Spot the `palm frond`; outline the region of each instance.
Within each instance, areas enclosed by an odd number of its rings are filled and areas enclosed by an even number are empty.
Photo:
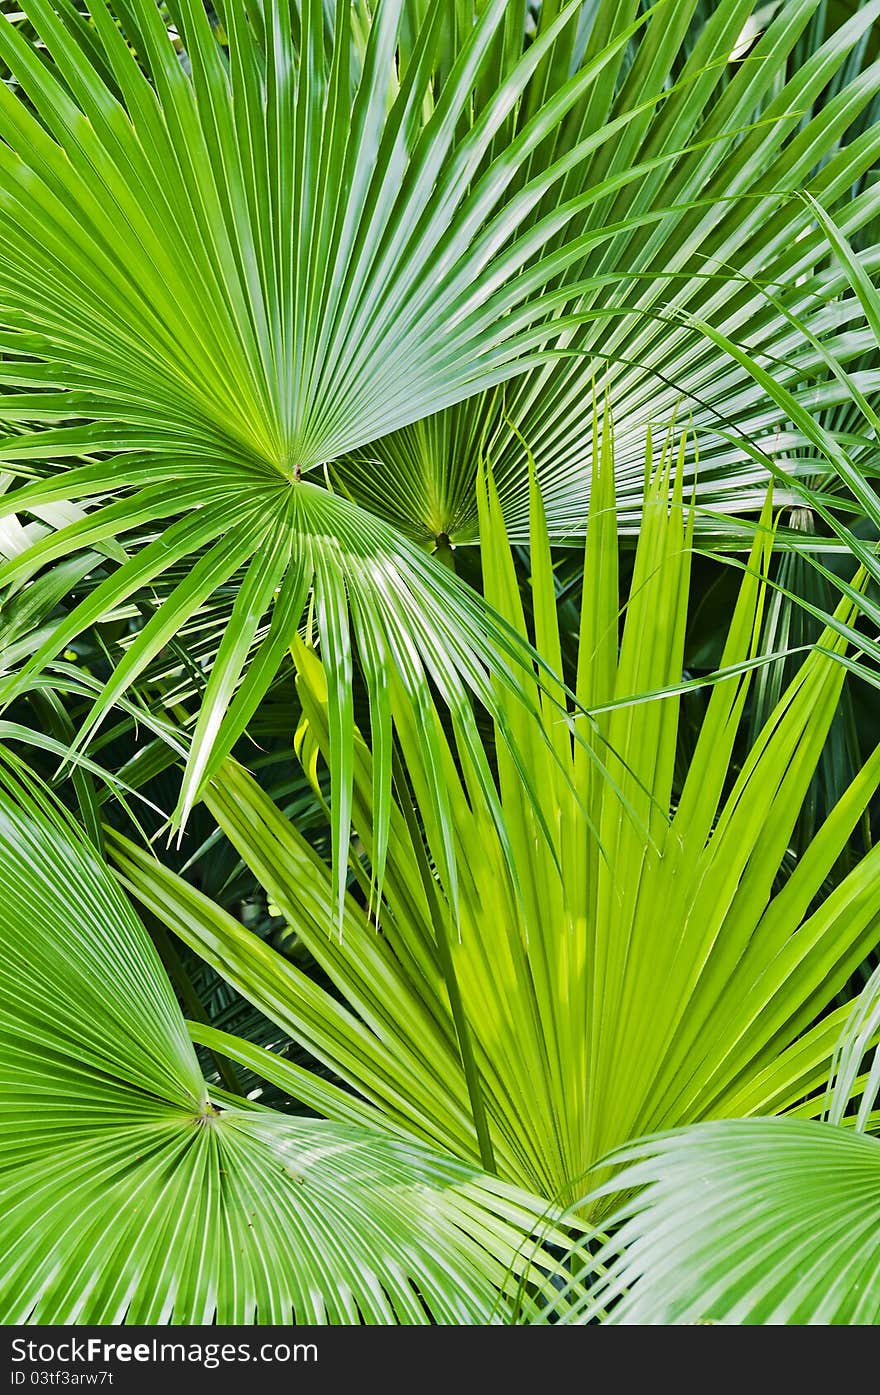
[[[489,1322],[500,1318],[515,1294],[520,1249],[543,1222],[543,1204],[413,1140],[366,1127],[284,1115],[248,1104],[205,1086],[187,1029],[153,946],[114,882],[70,824],[21,794],[18,802],[0,797],[0,960],[0,1087],[5,1125],[0,1146],[0,1202],[2,1206],[0,1321],[42,1323]]]
[[[649,485],[621,637],[612,433],[608,422],[596,461],[584,570],[576,708],[566,713],[562,688],[533,694],[535,710],[501,701],[506,731],[475,750],[467,728],[444,724],[435,706],[396,724],[393,786],[377,786],[369,746],[359,733],[353,742],[352,818],[359,840],[339,933],[333,933],[334,879],[325,861],[239,764],[223,766],[206,795],[207,807],[330,983],[327,991],[120,834],[108,837],[110,854],[131,893],[243,995],[390,1121],[467,1159],[487,1156],[484,1126],[498,1173],[552,1199],[583,1194],[591,1170],[608,1150],[639,1134],[707,1117],[801,1109],[818,1116],[842,1014],[833,1001],[877,939],[880,905],[875,848],[826,896],[826,879],[880,782],[880,752],[873,753],[823,822],[809,851],[790,875],[779,875],[845,682],[846,638],[829,628],[801,665],[737,770],[732,757],[756,666],[772,533],[769,504],[751,554],[684,787],[673,792],[683,665],[694,513],[684,499],[684,449],[671,441],[648,456]],[[531,597],[534,629],[527,631],[501,509],[490,482],[483,506],[482,548],[487,594],[503,619],[534,642],[550,669],[558,667],[560,642],[548,531],[537,484],[532,487]],[[299,692],[312,743],[326,761],[332,740],[330,683],[315,653],[298,646]],[[383,799],[389,811],[385,842],[372,818]],[[845,629],[856,604],[846,598],[837,611]],[[458,868],[454,896],[443,857]],[[442,821],[434,811],[439,787],[446,802]]]
[[[546,314],[544,290],[553,270],[540,253],[589,198],[578,198],[541,224],[525,227],[532,208],[571,169],[574,158],[525,179],[525,165],[626,44],[632,25],[534,109],[509,143],[501,133],[538,69],[576,20],[580,0],[570,0],[532,45],[497,62],[507,25],[505,0],[491,0],[452,54],[444,32],[444,9],[378,0],[362,40],[347,3],[229,0],[222,40],[199,0],[181,0],[173,9],[185,65],[153,0],[91,4],[87,26],[70,22],[69,5],[28,0],[23,9],[45,48],[45,62],[21,29],[0,16],[0,54],[19,86],[0,86],[0,273],[3,415],[13,429],[0,443],[0,459],[27,483],[3,496],[10,518],[75,504],[77,510],[0,565],[0,583],[19,588],[33,573],[88,551],[112,548],[119,564],[49,632],[2,688],[10,701],[75,636],[186,563],[188,570],[134,640],[79,735],[84,742],[111,706],[219,588],[234,580],[238,590],[231,623],[207,682],[176,815],[181,821],[254,712],[291,640],[310,591],[332,688],[334,841],[342,880],[349,829],[352,723],[346,700],[350,643],[356,648],[377,702],[401,645],[407,652],[408,695],[419,711],[437,664],[427,635],[448,637],[443,673],[448,697],[462,709],[467,694],[493,703],[487,669],[518,687],[523,651],[473,594],[386,523],[322,484],[321,467],[336,455],[522,372],[535,360],[534,325]],[[255,634],[265,616],[269,631],[254,653]],[[408,34],[413,61],[398,69]]]
[[[584,1260],[578,1283],[590,1272],[595,1277],[587,1300],[555,1320],[577,1322],[599,1319],[617,1325],[641,1324],[875,1325],[880,1319],[880,1258],[875,1217],[880,1200],[880,1143],[875,1138],[819,1123],[779,1119],[709,1121],[679,1132],[639,1141],[608,1160],[615,1170],[608,1188],[629,1190],[632,1198],[612,1213],[613,1238]]]
[[[618,507],[627,533],[637,529],[643,489],[642,444],[647,425],[668,422],[676,412],[694,425],[687,469],[698,493],[697,528],[742,546],[744,531],[735,516],[759,513],[767,480],[762,466],[727,439],[736,430],[772,454],[787,442],[786,469],[795,471],[801,428],[789,425],[781,442],[778,409],[770,390],[695,330],[693,320],[705,321],[754,358],[803,403],[813,403],[816,391],[833,392],[821,356],[794,331],[784,311],[807,320],[844,364],[856,363],[871,346],[826,240],[798,193],[806,187],[836,216],[848,237],[857,238],[866,274],[877,268],[880,190],[870,175],[880,153],[880,72],[875,35],[879,9],[869,2],[833,15],[819,0],[786,0],[773,8],[735,0],[709,6],[680,0],[655,7],[565,121],[544,144],[541,157],[549,163],[591,136],[593,145],[561,185],[559,197],[589,194],[556,257],[557,306],[543,323],[550,360],[513,382],[372,442],[332,467],[355,497],[426,542],[475,543],[478,533],[474,483],[481,460],[491,462],[511,537],[528,539],[528,454],[535,460],[552,538],[569,544],[583,535],[588,509],[592,439],[590,384],[612,403],[618,425],[616,458]],[[567,35],[568,68],[575,71],[628,28],[637,5],[584,7],[584,26]],[[880,366],[875,352],[859,372],[866,393],[877,394]],[[792,497],[782,479],[776,502]],[[538,30],[556,10],[543,6]],[[532,214],[536,224],[548,208],[545,200]]]

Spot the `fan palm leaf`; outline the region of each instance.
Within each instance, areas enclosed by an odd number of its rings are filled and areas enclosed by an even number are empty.
[[[499,1174],[549,1198],[581,1194],[590,1171],[609,1149],[648,1131],[707,1117],[822,1108],[822,1088],[845,1009],[834,1009],[814,1027],[877,938],[876,849],[824,900],[823,884],[880,780],[880,754],[875,751],[825,820],[808,854],[781,887],[776,881],[845,681],[845,640],[829,629],[800,667],[737,774],[730,767],[757,655],[771,527],[768,510],[747,569],[685,787],[672,799],[694,514],[683,498],[684,451],[669,445],[654,458],[620,648],[612,444],[609,427],[596,463],[586,555],[576,698],[594,720],[564,716],[561,690],[534,697],[540,711],[505,709],[539,806],[501,740],[497,748],[500,818],[488,799],[468,744],[430,708],[417,721],[401,720],[386,847],[372,827],[375,792],[369,745],[359,736],[354,745],[353,819],[364,853],[353,861],[340,934],[332,934],[333,878],[322,858],[240,766],[226,764],[205,796],[209,810],[336,991],[327,991],[119,833],[107,834],[110,853],[131,893],[241,993],[397,1127],[467,1158],[491,1159]],[[545,517],[535,485],[531,490],[533,641],[551,669],[558,668],[560,641]],[[488,597],[509,624],[528,634],[497,495],[490,491],[483,508],[482,548]],[[298,644],[299,687],[310,740],[326,759],[330,737],[329,681],[315,654]],[[459,873],[454,901],[432,851],[444,844],[432,790],[440,772]],[[846,599],[837,618],[846,624],[854,603]]]
[[[683,1131],[639,1141],[608,1160],[615,1170],[609,1187],[633,1189],[633,1198],[615,1210],[608,1224],[615,1227],[613,1238],[583,1265],[597,1274],[588,1301],[561,1318],[565,1321],[601,1320],[622,1325],[713,1323],[775,1325],[875,1325],[880,1319],[880,1249],[877,1242],[876,1215],[880,1197],[880,1142],[874,1138],[820,1123],[778,1119],[708,1121]]]
[[[880,77],[874,35],[878,10],[869,3],[831,19],[828,7],[815,0],[791,0],[770,8],[734,0],[707,7],[688,1],[657,8],[541,149],[548,161],[602,123],[622,123],[615,141],[603,143],[565,179],[559,198],[593,187],[598,193],[564,235],[578,234],[582,255],[562,258],[558,278],[562,330],[546,322],[552,359],[511,384],[391,433],[333,466],[353,494],[424,541],[475,542],[478,530],[474,483],[481,458],[491,460],[509,531],[518,541],[528,538],[527,453],[534,457],[553,539],[564,542],[582,534],[586,522],[592,430],[589,381],[611,399],[617,422],[618,504],[628,531],[637,527],[643,486],[642,444],[647,423],[668,421],[677,407],[692,416],[699,448],[698,503],[715,514],[759,513],[767,478],[754,460],[733,448],[724,433],[734,425],[760,446],[778,435],[778,409],[766,388],[694,330],[693,318],[704,320],[749,352],[778,380],[804,399],[810,379],[826,377],[821,358],[795,332],[780,307],[761,293],[766,284],[794,314],[806,317],[847,362],[867,347],[855,297],[840,301],[841,275],[809,210],[792,195],[808,187],[859,241],[865,268],[877,266],[878,186],[865,177],[877,162]],[[567,35],[568,67],[574,71],[629,26],[639,6],[595,6],[585,25]],[[696,525],[737,538],[737,527],[699,513]],[[877,392],[877,356],[862,370],[865,391]],[[556,13],[556,6],[542,6],[538,32]],[[614,183],[626,170],[639,168],[640,178]]]
[[[603,1244],[589,1244],[568,1285],[557,1286],[540,1320],[584,1321],[599,1317],[616,1324],[647,1323],[819,1324],[876,1325],[880,1319],[880,1256],[875,1221],[880,1175],[880,1143],[865,1133],[878,1123],[873,1110],[880,1087],[880,1060],[875,1049],[868,1074],[859,1074],[866,1051],[876,1045],[880,1020],[880,973],[875,971],[847,1018],[836,1047],[827,1096],[827,1124],[765,1119],[720,1121],[637,1141],[608,1159],[609,1176],[599,1191],[625,1195],[609,1222],[613,1236]],[[848,1111],[853,1099],[859,1100],[854,1118]]]
[[[743,433],[730,433],[729,441],[782,482],[793,465],[791,481],[797,506],[805,512],[809,526],[807,538],[798,540],[798,551],[833,594],[853,595],[846,573],[839,575],[822,562],[822,543],[858,563],[872,583],[858,607],[871,626],[857,629],[830,615],[830,608],[811,604],[807,596],[793,597],[815,619],[832,626],[864,652],[865,662],[854,661],[857,672],[876,687],[880,647],[875,636],[880,619],[875,587],[880,580],[880,561],[876,540],[880,527],[877,444],[880,416],[870,392],[867,396],[857,375],[852,374],[802,317],[788,315],[793,329],[824,361],[828,377],[836,383],[847,406],[850,420],[858,429],[847,432],[848,439],[839,440],[823,419],[822,402],[801,401],[750,354],[705,322],[700,329],[758,382],[775,404],[785,426],[792,426],[807,454],[807,463],[789,459],[790,442],[783,438],[777,449],[763,449]],[[817,200],[806,200],[819,229],[828,241],[844,284],[850,288],[866,326],[867,341],[875,354],[880,344],[880,293],[838,224]]]
[[[523,1240],[542,1223],[543,1204],[411,1139],[381,1131],[378,1114],[342,1124],[272,1112],[206,1086],[180,1009],[148,936],[103,865],[51,805],[0,797],[0,960],[0,1096],[5,1124],[0,1148],[0,1322],[360,1323],[490,1322],[510,1308]],[[330,1087],[300,1070],[306,1098],[320,1100]]]
[[[80,742],[187,622],[228,582],[237,592],[231,625],[215,658],[195,731],[177,813],[180,821],[255,712],[311,594],[334,702],[332,776],[336,851],[342,869],[349,828],[352,728],[346,696],[353,644],[377,701],[399,644],[407,649],[407,692],[417,711],[425,704],[433,659],[425,634],[446,635],[446,688],[462,712],[469,693],[494,706],[487,669],[518,688],[522,650],[472,593],[393,528],[322,484],[322,466],[340,453],[519,373],[536,359],[536,332],[556,264],[541,252],[594,196],[588,190],[535,224],[529,214],[581,158],[578,147],[526,178],[528,160],[614,60],[640,18],[537,105],[509,143],[504,124],[556,42],[577,21],[578,0],[570,0],[526,52],[505,53],[506,0],[490,0],[453,53],[444,30],[445,9],[380,0],[362,33],[347,3],[228,0],[223,32],[212,29],[201,0],[172,4],[181,55],[154,0],[93,1],[84,25],[68,1],[28,0],[23,9],[45,49],[45,60],[19,28],[0,16],[0,53],[18,87],[0,87],[0,278],[3,414],[11,430],[0,442],[0,458],[24,483],[2,499],[6,514],[28,516],[55,507],[52,529],[0,565],[0,582],[17,589],[35,573],[88,551],[111,549],[106,576],[51,631],[2,688],[9,701],[77,634],[183,566],[188,569],[132,643],[79,735]],[[78,510],[59,521],[60,504]]]

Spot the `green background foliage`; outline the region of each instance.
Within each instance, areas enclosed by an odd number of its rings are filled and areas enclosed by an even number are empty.
[[[0,1322],[873,1322],[880,1308],[875,1201],[880,669],[880,292],[880,2],[656,0],[2,0],[0,19],[0,1094]]]

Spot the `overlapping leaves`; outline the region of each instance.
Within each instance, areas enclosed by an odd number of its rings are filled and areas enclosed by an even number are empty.
[[[867,1050],[876,1045],[880,1011],[876,971],[846,1018],[835,1052],[827,1096],[827,1124],[785,1119],[723,1120],[636,1141],[609,1157],[607,1178],[590,1200],[593,1205],[604,1196],[623,1196],[609,1220],[610,1239],[588,1241],[580,1258],[571,1260],[571,1283],[556,1286],[541,1320],[580,1322],[598,1318],[617,1324],[718,1322],[768,1325],[876,1325],[880,1319],[880,1249],[875,1218],[880,1200],[880,1143],[866,1132],[877,1125],[874,1107],[880,1085],[880,1061],[875,1049],[866,1074],[859,1074]]]
[[[845,679],[845,639],[829,630],[786,689],[739,772],[731,773],[760,631],[770,513],[749,560],[717,678],[683,788],[674,779],[694,515],[683,497],[683,451],[668,445],[654,458],[620,649],[613,445],[608,423],[597,455],[586,553],[576,694],[594,720],[562,716],[563,691],[533,694],[538,715],[504,707],[538,801],[525,793],[520,771],[498,742],[499,821],[466,750],[454,751],[436,709],[401,727],[381,888],[373,875],[375,790],[370,750],[359,735],[354,746],[353,820],[363,851],[353,859],[340,935],[332,933],[333,879],[326,863],[250,776],[233,762],[220,769],[205,798],[211,813],[332,986],[329,992],[129,841],[114,834],[110,853],[135,896],[253,1004],[399,1127],[466,1157],[490,1156],[500,1174],[550,1198],[578,1196],[603,1153],[638,1134],[701,1118],[789,1110],[805,1098],[816,1115],[843,1012],[832,1001],[877,938],[877,852],[870,853],[824,901],[823,883],[878,785],[880,753],[874,755],[828,815],[807,856],[782,886],[776,881]],[[488,595],[509,623],[532,638],[551,669],[560,670],[560,636],[550,552],[540,494],[532,487],[532,632],[528,632],[497,496],[484,502],[482,544]],[[329,753],[331,709],[320,661],[302,645],[296,655],[309,740],[300,747],[308,761]],[[427,849],[444,845],[431,782],[440,776],[459,879],[456,903],[432,868]]]
[[[636,528],[643,489],[642,443],[647,423],[667,420],[681,407],[694,421],[699,451],[689,459],[700,506],[727,514],[759,511],[766,479],[762,467],[725,437],[732,428],[780,457],[790,473],[804,437],[800,423],[781,425],[771,391],[694,330],[694,318],[707,322],[750,355],[803,405],[847,400],[826,373],[821,353],[801,336],[787,316],[801,317],[843,363],[858,362],[872,346],[823,234],[797,192],[806,187],[838,218],[847,236],[856,239],[866,272],[878,266],[877,223],[880,193],[870,174],[880,153],[876,5],[864,3],[847,11],[808,0],[759,7],[747,0],[725,0],[707,7],[696,0],[677,0],[673,6],[657,6],[544,145],[540,156],[549,162],[604,126],[614,130],[614,140],[598,142],[559,187],[560,200],[587,189],[591,197],[564,236],[578,256],[560,255],[555,283],[559,295],[543,341],[555,354],[521,379],[373,442],[336,467],[354,492],[419,537],[471,542],[478,536],[474,484],[480,460],[490,457],[511,535],[522,541],[528,536],[527,442],[539,474],[551,536],[564,543],[581,534],[586,521],[592,427],[589,381],[610,396],[618,424],[618,498],[628,530]],[[571,71],[625,31],[640,7],[629,3],[594,7],[588,22],[565,36]],[[699,511],[697,529],[736,537],[736,526]],[[858,366],[863,390],[877,392],[877,354]],[[554,53],[537,76],[547,90],[560,80],[560,58]],[[554,19],[557,4],[540,6],[539,29]],[[776,501],[787,498],[783,480]]]
[[[880,1196],[880,1143],[874,1138],[819,1123],[774,1119],[716,1121],[637,1143],[609,1159],[615,1170],[609,1189],[633,1188],[633,1198],[613,1215],[614,1237],[584,1268],[597,1277],[587,1302],[568,1312],[568,1321],[597,1319],[616,1324],[689,1324],[705,1322],[770,1325],[876,1325],[880,1317],[880,1258],[876,1222]]]
[[[626,32],[535,108],[514,142],[504,141],[505,122],[559,36],[578,19],[574,0],[524,53],[504,48],[506,0],[492,0],[451,53],[443,9],[380,0],[361,31],[348,3],[227,0],[222,31],[211,28],[202,0],[172,4],[180,54],[154,0],[93,1],[85,26],[68,0],[27,0],[24,10],[44,48],[39,52],[10,21],[0,17],[0,53],[18,87],[0,87],[0,322],[2,415],[13,430],[0,443],[0,460],[33,482],[4,496],[5,511],[49,520],[49,531],[0,566],[0,582],[12,586],[87,549],[108,554],[93,589],[2,688],[9,700],[78,632],[147,588],[157,587],[162,607],[135,638],[81,739],[159,650],[228,582],[238,594],[224,643],[215,657],[177,811],[183,820],[212,766],[239,735],[275,672],[311,589],[334,706],[332,770],[337,850],[347,843],[352,731],[347,695],[352,644],[366,672],[377,729],[386,727],[388,671],[397,668],[414,711],[424,707],[432,677],[464,717],[467,693],[491,702],[487,670],[518,686],[510,639],[478,599],[372,516],[311,477],[329,458],[522,371],[532,360],[532,326],[545,314],[543,245],[573,217],[580,200],[525,232],[523,220],[575,161],[518,180],[530,157],[627,42]],[[246,666],[248,681],[226,711]],[[184,562],[185,581],[166,584]]]
[[[150,939],[108,874],[74,831],[29,802],[24,810],[4,793],[0,799],[0,1100],[4,1123],[0,1145],[0,1322],[353,1323],[487,1322],[503,1314],[515,1288],[520,1249],[531,1228],[542,1225],[542,1204],[410,1139],[365,1126],[352,1101],[354,1122],[335,1123],[275,1113],[219,1091],[210,1098],[182,1017]]]

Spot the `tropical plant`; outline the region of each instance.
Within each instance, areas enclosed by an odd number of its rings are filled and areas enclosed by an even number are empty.
[[[0,232],[5,437],[0,456],[22,485],[6,492],[12,542],[0,579],[11,587],[58,563],[86,594],[48,623],[0,693],[9,702],[80,633],[132,600],[151,606],[78,733],[82,743],[165,646],[223,589],[231,623],[217,632],[176,811],[180,822],[255,713],[310,597],[331,681],[336,862],[343,867],[350,799],[350,646],[354,644],[373,699],[406,643],[405,695],[417,715],[439,670],[462,722],[471,691],[495,707],[485,668],[519,688],[517,657],[489,612],[385,519],[443,538],[469,531],[457,517],[485,450],[519,520],[527,507],[521,438],[531,441],[556,532],[571,533],[583,513],[589,421],[582,384],[599,348],[621,367],[608,380],[631,443],[642,441],[646,413],[673,405],[657,398],[658,375],[696,398],[718,373],[718,355],[680,317],[699,313],[786,356],[786,317],[726,264],[743,259],[801,308],[836,289],[815,267],[821,241],[792,193],[806,178],[830,206],[843,202],[877,156],[877,125],[868,119],[880,79],[868,39],[878,0],[826,33],[817,0],[790,0],[741,61],[750,0],[724,0],[708,18],[692,1],[610,7],[543,3],[533,32],[525,4],[443,7],[416,0],[366,4],[228,0],[213,27],[201,0],[132,0],[78,10],[70,0],[24,0],[25,27],[0,18],[0,54],[13,83],[0,89],[3,186]],[[768,422],[766,393],[736,371],[723,379],[725,418]],[[869,225],[878,193],[869,183],[844,213],[849,230]],[[749,507],[741,454],[721,493]],[[468,399],[460,423],[401,430]],[[322,471],[367,450],[357,464],[334,469],[345,494],[322,488]],[[516,400],[497,397],[503,382],[532,370]],[[819,360],[808,351],[790,369],[797,381]],[[627,446],[619,468],[630,479],[640,447]],[[426,489],[443,515],[424,515]],[[796,70],[776,92],[781,64]]]
[[[880,0],[614,0],[213,0],[25,0],[0,12],[0,1083],[0,1322],[877,1321],[880,1311],[870,1211],[875,1199],[878,1008],[880,726],[878,431]]]
[[[615,1169],[610,1187],[633,1189],[634,1200],[608,1217],[614,1240],[596,1247],[595,1263],[606,1271],[592,1287],[589,1300],[553,1320],[578,1323],[597,1319],[614,1324],[685,1324],[717,1322],[741,1325],[876,1324],[880,1318],[880,1270],[876,1226],[880,1181],[880,1141],[859,1132],[815,1122],[768,1118],[700,1123],[689,1129],[641,1140],[607,1160]],[[592,1259],[578,1269],[579,1284],[593,1269]]]
[[[865,326],[858,334],[864,352],[854,365],[841,363],[828,339],[817,336],[803,318],[786,312],[793,330],[826,363],[826,389],[813,388],[807,402],[800,401],[742,347],[704,325],[707,337],[747,370],[777,405],[783,427],[774,443],[757,444],[742,433],[727,432],[729,441],[784,486],[792,486],[797,502],[787,511],[789,547],[778,556],[772,571],[774,585],[762,639],[762,649],[786,651],[815,641],[825,624],[851,639],[853,647],[846,661],[871,688],[850,685],[845,689],[791,850],[796,854],[809,847],[817,822],[838,798],[880,736],[873,691],[880,681],[878,585],[880,581],[880,500],[876,491],[880,467],[877,446],[878,418],[872,372],[865,366],[876,362],[880,348],[880,299],[867,271],[870,260],[856,250],[824,208],[814,200],[809,204],[817,226],[825,235],[843,285],[859,301]],[[761,668],[750,721],[755,732],[778,699],[793,660],[782,658]],[[838,594],[851,594],[852,559],[857,559],[870,580],[859,602],[858,625],[847,625],[833,615]],[[839,405],[825,405],[837,395]]]
[[[354,1099],[343,1123],[270,1111],[205,1083],[183,1018],[151,941],[113,880],[78,831],[52,805],[7,787],[0,798],[0,994],[0,1088],[5,1113],[0,1155],[0,1322],[278,1322],[492,1322],[519,1306],[524,1235],[548,1232],[545,1204],[415,1141],[367,1127]],[[323,1083],[312,1076],[310,1101],[320,1103]]]
[[[780,888],[776,878],[845,681],[844,642],[830,630],[804,662],[739,770],[731,769],[760,630],[766,560],[772,541],[769,509],[754,544],[696,750],[681,789],[673,784],[694,518],[682,495],[684,448],[667,445],[653,462],[619,653],[613,451],[609,425],[597,457],[586,549],[576,702],[566,716],[564,690],[535,695],[536,716],[509,704],[515,747],[529,765],[525,782],[502,742],[497,747],[500,813],[489,805],[465,744],[446,732],[436,709],[408,729],[401,723],[387,846],[377,853],[374,774],[367,743],[359,736],[354,751],[352,885],[337,934],[332,870],[241,765],[226,763],[204,796],[209,810],[328,980],[325,990],[130,839],[110,832],[107,845],[126,887],[145,908],[390,1123],[552,1200],[572,1200],[606,1151],[647,1130],[703,1118],[823,1107],[820,1092],[846,1007],[822,1015],[876,941],[880,894],[873,851],[822,901],[823,884],[880,780],[880,751],[872,756],[823,824],[810,850]],[[535,632],[527,634],[500,506],[491,485],[482,506],[486,593],[499,614],[557,671],[561,668],[551,559],[539,490],[532,485],[531,595]],[[307,769],[329,752],[328,694],[319,659],[300,641],[295,649],[304,719],[297,744]],[[258,1054],[202,1026],[195,1039],[260,1073]],[[437,788],[446,791],[441,820],[432,816]]]
[[[4,323],[3,416],[16,429],[1,443],[0,458],[32,482],[6,496],[8,512],[32,514],[51,528],[0,566],[0,582],[17,586],[50,563],[93,551],[108,554],[85,598],[60,618],[3,687],[9,701],[81,631],[164,579],[163,603],[139,630],[94,705],[84,737],[220,586],[236,581],[231,616],[217,649],[194,732],[177,810],[184,820],[205,780],[244,730],[292,638],[310,592],[335,699],[333,776],[337,858],[347,840],[351,719],[347,698],[353,635],[372,690],[382,685],[400,643],[408,646],[405,691],[418,711],[438,661],[430,633],[446,634],[445,684],[462,715],[471,689],[492,703],[483,661],[514,684],[508,638],[469,591],[383,522],[320,483],[320,468],[337,454],[506,378],[529,364],[535,323],[544,314],[542,245],[590,198],[587,193],[526,233],[522,220],[580,155],[514,187],[516,173],[627,41],[624,33],[539,104],[514,142],[499,135],[508,115],[580,6],[573,0],[525,53],[506,53],[505,0],[489,3],[459,49],[449,52],[441,9],[380,0],[362,43],[348,4],[224,4],[225,32],[213,30],[201,0],[171,6],[187,54],[185,70],[155,0],[91,5],[85,26],[68,1],[28,0],[24,9],[52,61],[45,63],[12,23],[0,18],[0,51],[21,91],[0,87],[0,288]]]
[[[609,1174],[595,1198],[626,1195],[608,1220],[612,1234],[605,1244],[588,1243],[584,1265],[573,1268],[579,1285],[591,1274],[589,1293],[560,1320],[642,1323],[876,1324],[880,1319],[880,1261],[875,1228],[879,1176],[876,1102],[880,1078],[878,1053],[862,1074],[862,1061],[878,1039],[878,970],[874,971],[854,1008],[846,1014],[833,1056],[821,1123],[774,1119],[724,1120],[636,1140],[607,1158]],[[876,547],[855,532],[845,510],[834,507],[829,482],[840,487],[839,505],[852,495],[864,505],[864,516],[876,531],[880,515],[875,489],[877,412],[862,383],[823,348],[830,373],[847,390],[848,440],[845,444],[732,342],[719,342],[767,387],[786,417],[803,431],[814,476],[799,483],[816,545],[825,537],[846,545],[846,556],[858,555],[875,583],[880,577]],[[880,301],[863,263],[831,217],[817,205],[813,210],[861,304],[875,346],[880,334]],[[806,546],[799,595],[784,586],[778,594],[790,613],[793,601],[819,619],[829,619],[817,594],[851,593],[845,578],[827,568],[827,555]],[[877,687],[877,602],[868,595],[859,606],[872,628],[855,630],[834,616],[835,632],[857,640],[861,655],[849,661],[872,686]],[[747,440],[743,446],[775,473],[780,461],[758,453]],[[795,1114],[815,1113],[811,1105],[794,1109]],[[808,841],[802,855],[809,858],[814,845]]]
[[[523,542],[528,536],[527,441],[541,483],[551,537],[564,544],[583,532],[587,510],[592,421],[585,381],[595,378],[600,397],[609,394],[617,423],[618,505],[627,531],[637,528],[642,494],[642,445],[648,423],[669,420],[682,400],[698,428],[699,450],[687,463],[697,482],[697,530],[736,539],[736,522],[718,515],[761,511],[765,471],[727,439],[733,426],[766,450],[781,444],[773,396],[714,342],[695,333],[693,320],[706,321],[750,354],[802,403],[847,404],[836,383],[825,383],[821,355],[791,324],[791,314],[807,321],[844,362],[857,364],[864,389],[877,390],[878,361],[859,325],[856,297],[841,298],[841,272],[808,205],[797,196],[804,187],[836,213],[849,237],[858,238],[865,270],[876,268],[880,190],[869,174],[878,157],[877,9],[869,3],[843,9],[810,0],[756,7],[747,0],[653,5],[643,27],[619,48],[576,107],[533,157],[532,167],[552,162],[606,123],[616,131],[567,174],[558,194],[563,200],[591,187],[595,194],[563,235],[574,256],[560,246],[554,285],[559,303],[545,325],[550,359],[509,384],[371,442],[331,468],[356,497],[415,536],[443,548],[477,540],[475,481],[481,458],[490,457],[510,534]],[[569,29],[541,75],[545,90],[625,33],[641,7],[633,2],[594,7],[595,23]],[[795,423],[785,433],[788,461],[795,462],[803,438]],[[537,34],[556,19],[558,4],[541,4]],[[546,198],[531,215],[537,223],[551,206]],[[523,103],[519,123],[528,122],[533,104]],[[516,28],[518,5],[512,4],[509,23]],[[792,496],[781,485],[776,502]]]
[[[880,1251],[875,1224],[880,1184],[880,1142],[869,1135],[879,1122],[874,1108],[880,1083],[880,1057],[876,1051],[867,1074],[858,1074],[867,1049],[876,1043],[880,1021],[880,975],[875,972],[848,1017],[836,1050],[826,1100],[826,1124],[780,1119],[731,1120],[708,1123],[638,1141],[607,1159],[611,1175],[599,1192],[628,1196],[612,1217],[613,1237],[573,1269],[573,1282],[557,1287],[541,1319],[574,1323],[601,1317],[614,1323],[876,1324],[880,1319]],[[847,1113],[852,1098],[859,1100],[856,1114]],[[578,1290],[581,1301],[567,1301]]]

